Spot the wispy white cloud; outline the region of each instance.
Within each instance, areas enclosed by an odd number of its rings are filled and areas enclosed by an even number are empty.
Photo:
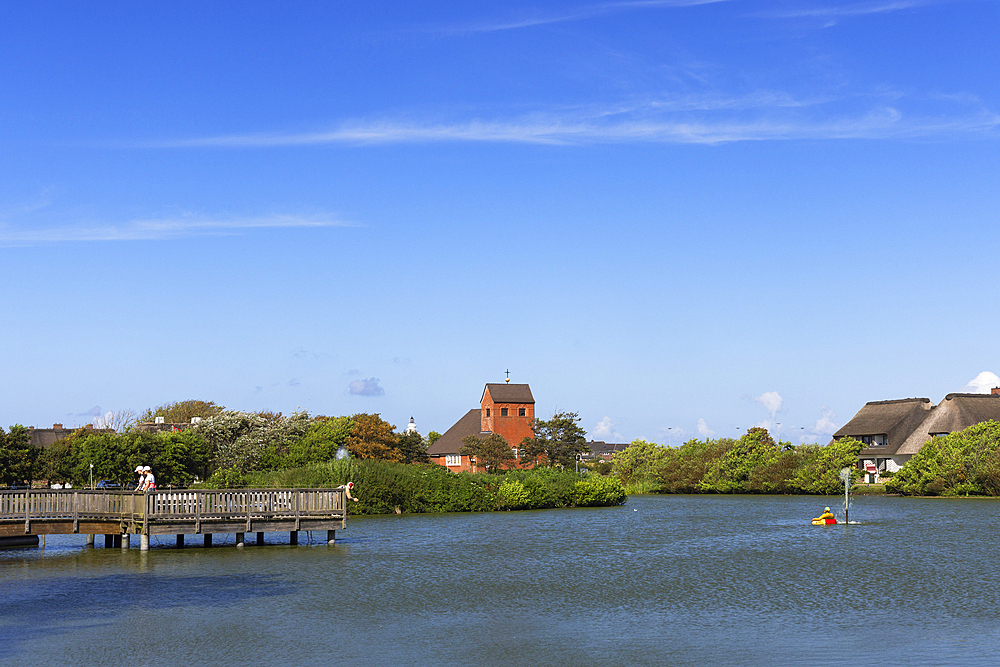
[[[781,110],[804,108],[821,103],[817,100],[802,100],[773,93],[759,96],[756,104],[749,98],[685,98],[680,100],[620,106],[583,112],[573,110],[494,120],[475,119],[439,122],[414,120],[355,120],[329,131],[288,134],[245,134],[185,139],[144,145],[165,148],[207,147],[228,148],[315,146],[332,144],[357,145],[460,142],[571,145],[641,143],[678,144],[719,144],[750,141],[865,139],[899,139],[995,133],[1000,126],[999,114],[982,109],[925,117],[907,114],[894,106],[877,106],[855,114],[793,113]]]
[[[561,12],[527,14],[507,19],[486,20],[451,26],[437,30],[441,32],[459,34],[466,33],[495,32],[520,29],[551,24],[585,20],[623,12],[648,9],[689,7],[731,1],[733,0],[632,0],[634,1],[598,3],[581,6]]]
[[[708,427],[707,423],[704,418],[699,418],[697,422],[697,428],[699,435],[706,438],[710,438],[716,435],[716,432],[712,430]]]
[[[166,240],[197,236],[230,235],[253,229],[280,229],[346,226],[350,224],[330,217],[316,216],[277,215],[273,216],[235,218],[185,216],[166,218],[152,218],[132,220],[118,224],[96,223],[80,223],[62,226],[43,226],[20,223],[15,225],[0,221],[0,245],[19,245],[45,243],[91,241],[125,241]]]
[[[841,5],[814,6],[769,12],[764,15],[776,18],[815,18],[834,19],[897,12],[935,4],[941,4],[940,0],[936,1],[930,0],[879,0],[881,1],[856,3]]]

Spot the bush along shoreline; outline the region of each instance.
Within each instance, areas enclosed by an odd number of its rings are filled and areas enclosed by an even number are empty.
[[[351,503],[349,510],[352,514],[369,515],[399,513],[479,512],[621,505],[628,499],[619,479],[591,474],[582,477],[574,472],[553,469],[513,470],[500,474],[454,473],[437,464],[405,464],[369,459],[344,459],[279,471],[213,476],[213,486],[265,488],[331,488],[354,481],[357,503]]]

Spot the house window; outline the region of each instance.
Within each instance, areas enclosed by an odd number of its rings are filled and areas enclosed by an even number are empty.
[[[461,466],[461,455],[446,455],[446,466]]]
[[[522,417],[526,416],[526,409],[522,407],[518,409],[518,417]]]
[[[486,417],[490,417],[491,416],[491,412],[490,408],[486,408]]]
[[[508,408],[501,408],[501,416],[503,417],[507,417],[508,415]]]

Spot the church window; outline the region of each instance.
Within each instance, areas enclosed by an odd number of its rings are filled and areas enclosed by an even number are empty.
[[[508,408],[501,408],[501,416],[505,417],[508,416]]]
[[[518,409],[518,417],[522,417],[526,416],[526,409],[522,407]]]
[[[490,408],[486,408],[486,417],[490,417],[491,416],[491,412]]]

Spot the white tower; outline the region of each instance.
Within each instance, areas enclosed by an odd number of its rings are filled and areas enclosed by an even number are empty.
[[[412,432],[416,432],[416,427],[415,422],[413,417],[411,415],[409,422],[407,426],[407,432],[410,433]]]

